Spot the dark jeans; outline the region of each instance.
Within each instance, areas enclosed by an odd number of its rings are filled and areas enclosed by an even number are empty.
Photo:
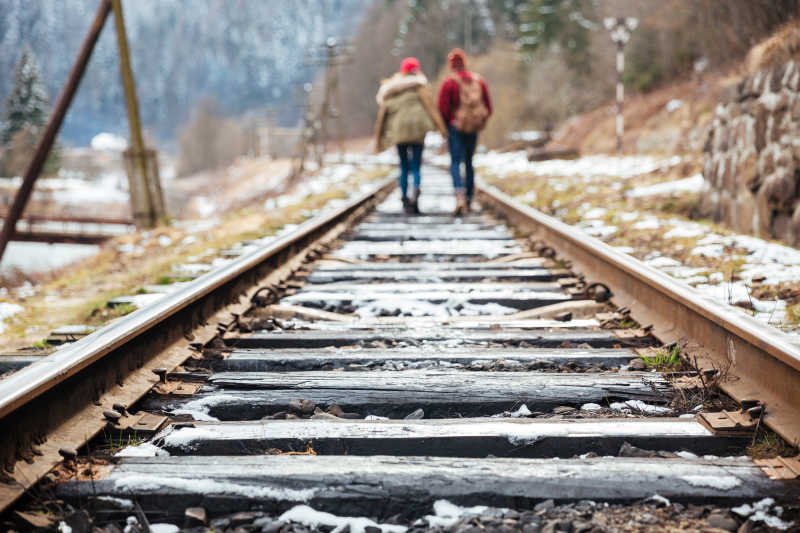
[[[453,125],[448,126],[449,133],[448,144],[451,160],[450,168],[454,189],[457,191],[464,191],[467,199],[471,200],[474,193],[474,170],[472,162],[477,143],[478,133],[465,133],[458,131]],[[462,184],[460,166],[463,161],[465,165],[465,172],[464,181]]]
[[[397,145],[400,162],[400,169],[399,184],[403,198],[407,197],[408,179],[409,170],[412,174],[413,178],[413,184],[416,189],[420,189],[421,179],[421,173],[420,171],[422,159],[423,143],[401,143]]]

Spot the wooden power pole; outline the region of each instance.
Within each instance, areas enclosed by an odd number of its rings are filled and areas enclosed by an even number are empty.
[[[110,0],[113,7],[119,53],[121,76],[125,97],[130,130],[131,146],[124,154],[125,165],[128,176],[132,210],[135,224],[139,227],[149,228],[166,222],[166,214],[158,169],[157,156],[154,150],[145,148],[141,127],[138,103],[132,69],[121,0]]]
[[[80,50],[37,145],[31,161],[25,171],[22,184],[15,195],[14,201],[4,221],[2,231],[0,235],[0,261],[8,243],[14,236],[17,223],[23,212],[32,193],[35,182],[39,176],[50,153],[52,146],[79,85],[111,8],[109,0],[101,0],[93,22],[83,42]]]
[[[341,114],[342,110],[341,96],[338,67],[350,60],[346,47],[333,38],[328,38],[325,47],[325,61],[326,69],[324,94],[319,114],[321,122],[320,134],[321,148],[321,157],[326,152],[328,136],[328,119],[333,117],[337,122],[337,132],[340,157],[344,154],[344,125]]]

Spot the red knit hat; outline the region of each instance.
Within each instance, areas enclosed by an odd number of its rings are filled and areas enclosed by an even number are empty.
[[[402,60],[400,71],[404,73],[409,73],[420,70],[420,65],[418,60],[414,57],[407,57]]]
[[[459,48],[454,48],[448,55],[448,60],[449,64],[452,69],[461,68],[466,68],[466,61],[465,52]]]

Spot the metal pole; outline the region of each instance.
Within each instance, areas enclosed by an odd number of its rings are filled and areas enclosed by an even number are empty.
[[[328,117],[330,113],[330,104],[333,80],[333,66],[336,54],[336,40],[330,37],[326,43],[327,52],[326,61],[326,69],[324,93],[320,111],[320,118],[321,124],[320,133],[322,150],[319,159],[319,165],[322,166],[322,160],[327,148],[327,127]]]
[[[140,184],[145,194],[147,218],[146,225],[150,227],[156,226],[163,213],[157,213],[154,205],[152,180],[149,176],[146,161],[146,153],[142,134],[138,104],[125,26],[121,0],[111,0],[113,8],[119,53],[121,77],[125,95],[127,113],[128,117],[133,155],[139,174],[138,179],[144,182]]]
[[[625,63],[624,60],[624,49],[625,45],[629,40],[632,32],[638,25],[638,21],[635,17],[621,18],[608,17],[603,21],[606,28],[610,33],[611,38],[617,46],[616,59],[617,80],[616,87],[616,123],[617,153],[621,155],[623,148],[624,126],[623,103],[624,105],[624,91],[623,76]]]
[[[343,162],[345,149],[344,140],[344,123],[342,113],[342,97],[341,93],[338,66],[334,64],[333,68],[336,111],[336,116],[338,133],[339,157],[340,162]]]
[[[14,201],[4,222],[0,238],[0,261],[8,243],[14,236],[16,225],[26,206],[31,194],[36,180],[39,176],[49,154],[67,111],[76,92],[92,53],[111,8],[110,0],[101,0],[93,22],[83,42],[78,55],[37,146],[33,157],[26,170],[21,187],[16,193]]]
[[[623,148],[624,122],[623,106],[624,102],[624,86],[623,82],[624,62],[624,43],[617,41],[617,53],[616,60],[617,74],[616,97],[616,125],[617,147],[617,153],[621,155]]]

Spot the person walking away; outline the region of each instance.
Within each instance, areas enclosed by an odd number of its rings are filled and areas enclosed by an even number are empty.
[[[466,59],[463,50],[456,48],[449,53],[448,60],[452,72],[444,81],[439,91],[438,108],[448,128],[448,145],[451,158],[450,169],[456,196],[455,216],[469,213],[474,192],[474,171],[472,159],[477,145],[478,132],[484,128],[492,110],[490,97],[487,85],[483,78],[476,73],[468,71],[466,67]],[[462,161],[465,167],[464,180],[461,176],[461,165]]]
[[[409,57],[402,60],[400,70],[391,77],[382,81],[376,97],[379,108],[378,118],[375,131],[375,146],[377,152],[382,152],[393,145],[397,147],[400,165],[399,185],[401,192],[404,211],[408,214],[419,214],[418,202],[421,183],[421,166],[425,135],[428,131],[439,130],[443,136],[447,136],[447,130],[434,103],[427,79],[421,71],[418,59]],[[410,172],[413,177],[413,185],[410,196],[408,192],[408,176]]]

